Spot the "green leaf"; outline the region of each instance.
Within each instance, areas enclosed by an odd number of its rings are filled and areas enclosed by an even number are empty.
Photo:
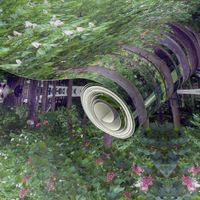
[[[0,47],[0,56],[2,56],[8,53],[10,49],[11,48],[6,48]]]
[[[37,50],[36,57],[44,56],[46,53],[45,49],[41,48],[40,48]]]

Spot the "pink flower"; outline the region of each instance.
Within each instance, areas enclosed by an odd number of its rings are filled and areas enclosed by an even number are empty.
[[[44,120],[43,123],[43,125],[48,125],[49,124],[48,120]]]
[[[107,174],[106,178],[107,182],[111,182],[115,176],[115,173],[113,172],[107,172]]]
[[[31,165],[32,163],[32,157],[29,157],[27,161],[27,164]]]
[[[27,194],[29,191],[29,189],[25,188],[23,188],[19,193],[19,198],[23,199]]]
[[[55,183],[52,181],[57,179],[54,179],[53,177],[47,180],[47,191],[50,192],[54,190],[55,190]]]
[[[193,166],[187,170],[189,171],[187,172],[192,173],[193,176],[198,175],[196,174],[200,172],[200,166]]]
[[[35,126],[36,128],[40,128],[41,127],[41,123],[37,123]]]
[[[102,158],[98,158],[96,161],[96,164],[100,164],[103,163],[103,159]]]
[[[141,175],[144,171],[142,168],[137,165],[133,165],[131,169],[132,169],[132,172],[137,173],[135,174]]]
[[[200,186],[197,181],[192,179],[191,177],[187,176],[183,176],[182,179],[182,183],[184,186],[185,184],[189,192],[194,192],[198,186],[199,188]]]
[[[21,185],[22,184],[26,183],[29,179],[31,177],[27,176],[24,176],[21,181]]]
[[[131,198],[131,193],[129,192],[125,192],[124,191],[123,196],[127,199]]]
[[[143,176],[145,177],[141,177],[143,178],[139,180],[138,181],[135,185],[135,186],[140,188],[140,190],[145,192],[148,191],[150,185],[152,185],[153,181],[153,177],[151,176]]]

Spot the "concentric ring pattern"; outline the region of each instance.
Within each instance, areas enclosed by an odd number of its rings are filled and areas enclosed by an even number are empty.
[[[196,70],[200,65],[200,58],[199,54],[200,50],[200,35],[190,28],[174,23],[168,23],[169,27],[171,28],[171,32],[163,34],[163,38],[160,39],[160,44],[151,46],[151,49],[146,50],[136,47],[133,45],[123,45],[122,48],[126,52],[123,57],[123,60],[117,61],[119,58],[116,57],[115,63],[110,63],[116,66],[120,63],[120,67],[123,67],[123,71],[116,67],[111,70],[104,66],[103,67],[96,66],[84,68],[80,68],[73,72],[86,72],[95,76],[94,81],[98,79],[95,74],[102,76],[106,80],[101,82],[99,86],[88,85],[84,87],[81,96],[82,105],[88,117],[94,125],[106,133],[118,138],[124,139],[130,137],[138,126],[142,125],[150,114],[154,112],[164,102],[168,100],[172,95]],[[113,82],[117,85],[110,87],[109,81]],[[122,98],[121,94],[125,94]]]
[[[154,113],[163,103],[169,99],[172,95],[200,66],[200,35],[191,28],[175,23],[167,23],[171,31],[164,33],[158,44],[151,45],[144,50],[133,45],[123,45],[119,46],[119,52],[115,54],[103,56],[106,62],[96,62],[92,65],[73,67],[68,67],[64,70],[60,70],[56,72],[56,76],[51,78],[51,80],[70,79],[86,79],[90,83],[84,87],[81,93],[81,101],[84,111],[93,124],[104,132],[118,138],[124,139],[130,137],[138,127],[142,125],[152,113]],[[7,67],[1,69],[9,71]],[[15,74],[18,75],[16,69]],[[10,72],[13,73],[13,68]]]
[[[104,87],[100,86],[93,86],[88,85],[84,87],[82,91],[81,98],[82,105],[88,117],[91,121],[96,126],[105,132],[115,137],[124,139],[130,137],[133,133],[135,129],[135,124],[134,117],[132,113],[123,100],[117,95],[108,89]]]

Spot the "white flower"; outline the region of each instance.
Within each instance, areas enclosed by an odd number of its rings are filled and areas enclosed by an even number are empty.
[[[38,42],[32,42],[32,46],[36,48],[42,47],[41,46],[42,44]]]
[[[31,22],[27,21],[25,23],[25,28],[33,27],[32,26],[33,24]]]
[[[65,25],[64,24],[60,19],[59,21],[58,19],[54,21],[50,21],[50,24],[57,27]]]
[[[19,188],[23,185],[20,183],[19,183],[15,185],[17,186],[15,187]]]
[[[90,22],[89,23],[88,22],[89,28],[93,28],[95,26],[94,23]]]
[[[63,34],[67,36],[70,36],[74,34],[74,31],[69,30],[65,30],[64,32],[63,30]]]
[[[21,36],[22,34],[22,33],[15,31],[13,31],[13,35],[16,36]]]
[[[51,21],[53,21],[57,20],[56,15],[53,15],[51,19]]]
[[[140,180],[138,180],[136,184],[133,185],[136,187],[140,187],[141,185]]]
[[[38,25],[36,23],[33,23],[33,28],[34,28]]]
[[[18,59],[16,61],[17,64],[21,65],[22,63],[22,61]]]
[[[79,32],[83,32],[84,30],[84,28],[82,27],[78,27],[75,29]]]
[[[43,8],[43,13],[46,14],[48,14],[48,11],[44,9]]]
[[[200,185],[195,179],[194,182],[193,181],[195,188],[200,187]]]
[[[48,4],[48,0],[44,0],[44,4]]]
[[[34,23],[32,23],[29,21],[25,21],[25,28],[34,28],[38,25]]]

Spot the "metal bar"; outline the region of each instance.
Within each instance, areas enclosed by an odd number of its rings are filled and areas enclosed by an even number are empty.
[[[178,95],[179,94],[183,94],[194,95],[200,95],[200,89],[183,89],[185,90],[179,89],[181,90],[177,90]]]

